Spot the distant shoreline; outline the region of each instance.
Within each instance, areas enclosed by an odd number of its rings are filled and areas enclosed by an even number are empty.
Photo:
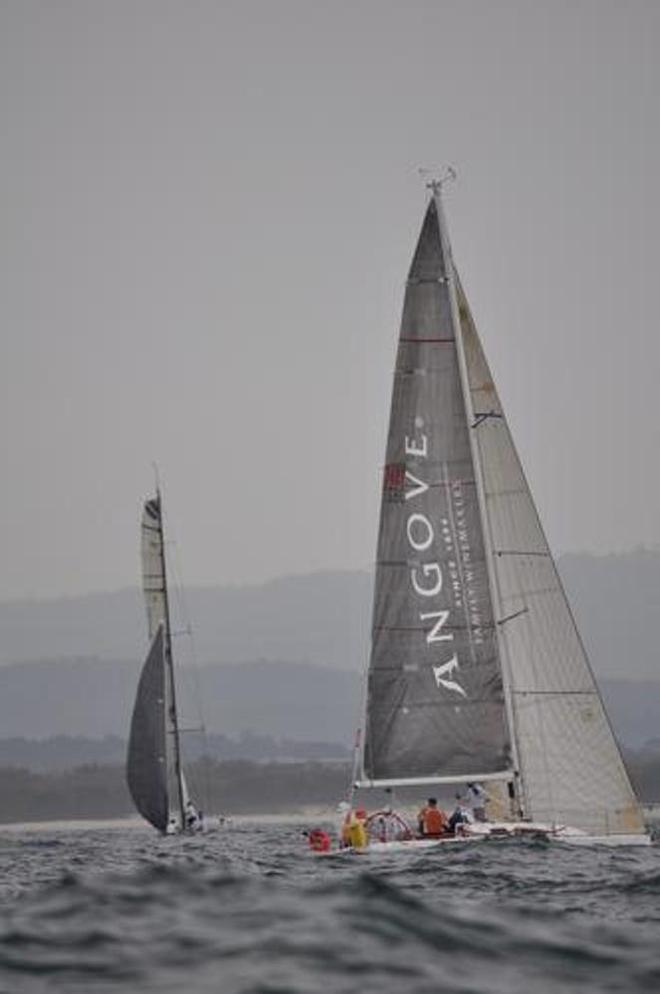
[[[4,833],[11,834],[19,832],[38,833],[42,831],[97,830],[111,830],[128,829],[140,831],[153,835],[155,830],[138,815],[124,817],[92,819],[88,818],[72,819],[57,819],[0,823],[0,835]],[[331,807],[322,808],[312,806],[285,812],[277,812],[229,815],[229,830],[246,825],[255,824],[302,824],[314,821],[327,822],[336,820],[336,809]],[[211,821],[219,815],[210,815]]]
[[[150,826],[137,814],[123,817],[111,818],[50,819],[46,820],[0,823],[0,835],[22,833],[36,834],[47,831],[128,830],[142,831],[154,836],[154,829]],[[336,822],[337,816],[336,806],[319,806],[309,805],[287,811],[229,815],[228,830],[239,829],[243,826],[258,824],[287,825]],[[651,804],[643,804],[642,809],[645,822],[648,826],[660,826],[660,802]],[[210,815],[211,821],[219,815]]]

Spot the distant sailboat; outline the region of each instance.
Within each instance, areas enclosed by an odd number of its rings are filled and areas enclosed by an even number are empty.
[[[161,501],[161,496],[159,490],[155,496],[144,503],[141,527],[141,542],[143,587],[146,603],[150,646],[139,681],[130,730],[127,763],[127,781],[132,798],[139,813],[158,830],[164,833],[201,829],[201,820],[190,798],[183,769],[177,707]]]
[[[355,788],[388,788],[481,782],[504,803],[499,822],[472,826],[472,833],[520,833],[527,828],[569,841],[648,844],[641,814],[538,517],[452,257],[441,199],[442,181],[434,183],[407,282],[395,372],[382,494],[364,732],[358,758]]]

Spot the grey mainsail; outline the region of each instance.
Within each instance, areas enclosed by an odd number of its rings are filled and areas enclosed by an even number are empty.
[[[448,246],[444,243],[438,205],[433,197],[427,211],[407,281],[395,373],[383,484],[377,556],[361,784],[403,784],[509,775],[512,763],[497,639],[457,340]]]
[[[165,673],[164,628],[160,623],[153,638],[140,678],[132,717],[129,740],[127,764],[127,780],[130,792],[137,809],[144,818],[161,831],[166,831],[169,815],[168,794],[167,790]]]
[[[501,619],[500,634],[505,644],[512,719],[520,770],[521,802],[525,816],[537,821],[571,825],[594,835],[643,834],[643,820],[604,708],[525,478],[462,287],[457,278],[460,324],[474,414],[474,435],[480,463]]]

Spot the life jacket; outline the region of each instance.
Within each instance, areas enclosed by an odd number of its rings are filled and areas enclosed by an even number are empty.
[[[368,835],[363,821],[356,818],[350,821],[347,827],[348,829],[347,833],[348,837],[349,845],[356,849],[364,849],[368,844]]]
[[[341,829],[341,844],[343,847],[347,847],[351,845],[350,830],[350,818],[347,818],[344,822]]]
[[[311,849],[318,852],[326,852],[331,850],[331,839],[327,832],[319,829],[315,829],[309,832],[308,838]]]
[[[429,806],[423,809],[419,816],[423,826],[423,835],[435,836],[444,834],[447,830],[448,826],[447,818],[444,812],[436,807]]]

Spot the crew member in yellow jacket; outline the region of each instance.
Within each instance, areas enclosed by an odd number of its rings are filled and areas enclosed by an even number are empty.
[[[354,812],[349,810],[342,828],[342,845],[345,847],[350,847],[357,850],[367,848],[369,839],[366,824],[367,812],[363,809],[359,809]]]

